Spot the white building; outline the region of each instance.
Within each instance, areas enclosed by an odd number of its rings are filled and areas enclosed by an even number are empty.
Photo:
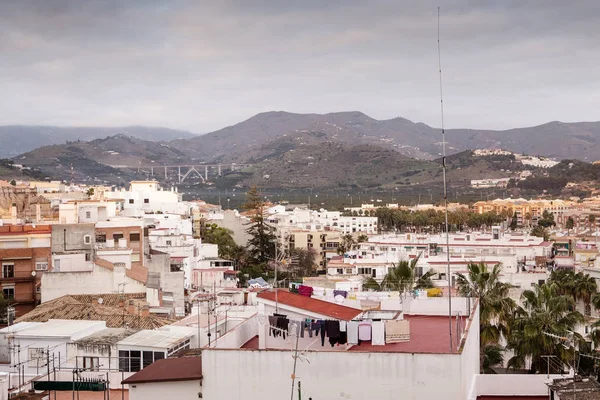
[[[30,323],[25,329],[14,330],[9,333],[8,341],[11,351],[11,363],[7,372],[15,375],[19,372],[15,366],[20,366],[20,372],[27,378],[32,378],[46,372],[47,360],[58,359],[60,353],[62,360],[66,361],[67,353],[67,344],[106,329],[106,322],[102,321],[58,320],[49,320],[48,322],[34,325]]]
[[[59,223],[64,224],[89,223],[94,223],[108,220],[121,214],[122,202],[118,200],[101,201],[91,200],[80,200],[78,201],[70,201],[59,204]]]
[[[259,311],[255,322],[244,323],[219,339],[215,345],[204,349],[202,356],[202,398],[250,399],[277,399],[290,393],[290,375],[294,372],[297,381],[301,381],[302,397],[317,399],[349,398],[364,399],[396,399],[401,392],[404,399],[431,399],[436,398],[467,399],[475,385],[475,376],[479,371],[479,314],[477,305],[468,309],[467,316],[453,323],[459,329],[454,331],[451,345],[448,329],[447,304],[440,301],[440,307],[430,307],[427,315],[403,315],[404,320],[398,321],[398,311],[381,311],[371,314],[352,308],[285,292],[279,292],[276,304],[275,292],[263,292],[258,295]],[[399,322],[409,326],[408,336],[401,335],[402,342],[392,343],[394,337],[386,335],[385,343],[374,343],[371,337],[358,345],[340,344],[332,347],[328,341],[322,346],[320,335],[310,337],[307,331],[302,338],[293,333],[285,338],[281,335],[273,336],[273,330],[269,319],[276,311],[291,320],[320,319],[345,322],[350,327],[349,321],[365,321],[380,318],[394,324]],[[301,353],[294,366],[294,351],[297,342]],[[236,385],[230,384],[231,376],[236,376]],[[429,298],[423,301],[429,304]],[[434,299],[433,303],[442,299]]]
[[[186,350],[191,348],[191,338],[193,335],[189,333],[166,330],[142,330],[118,342],[117,344],[120,369],[126,372],[136,372],[158,360],[166,358],[182,350]]]
[[[448,259],[445,235],[433,235],[409,233],[407,234],[388,234],[371,237],[368,242],[359,243],[356,249],[348,252],[343,256],[331,258],[327,271],[329,276],[342,278],[358,275],[372,277],[380,281],[399,260],[409,260],[419,257],[417,265],[423,273],[432,268],[438,272],[437,279],[446,280]],[[536,236],[515,235],[501,232],[499,227],[494,227],[491,233],[452,233],[449,238],[450,264],[452,274],[465,271],[468,264],[483,262],[490,266],[502,263],[504,273],[521,273],[524,266],[526,270],[543,267],[547,259],[551,254],[552,244]]]
[[[146,213],[154,213],[158,212],[185,215],[190,213],[189,204],[182,202],[181,196],[176,189],[166,190],[162,189],[156,181],[131,181],[129,190],[123,190],[111,192],[104,192],[104,197],[108,199],[123,199],[123,214],[126,216],[142,216]]]
[[[184,284],[186,288],[191,287],[193,280],[193,275],[192,271],[197,268],[205,268],[207,262],[209,266],[217,266],[215,265],[210,265],[210,260],[218,259],[218,246],[215,244],[210,244],[202,243],[201,239],[195,239],[191,233],[184,233],[178,228],[157,228],[150,229],[148,239],[150,244],[150,248],[159,251],[169,254],[171,260],[172,270],[180,270],[184,272],[185,282]]]
[[[191,399],[202,398],[202,389],[201,385],[202,377],[202,361],[200,357],[181,357],[177,358],[166,359],[157,361],[146,368],[128,378],[123,380],[123,384],[129,385],[129,400],[142,400],[185,399]]]
[[[99,258],[92,262],[90,269],[87,264],[81,264],[79,269],[76,264],[68,269],[63,268],[47,271],[42,277],[42,303],[70,294],[92,294],[115,293],[140,293],[147,292],[146,284],[147,272],[144,267],[137,267],[127,263],[128,257],[126,257],[120,262],[112,262]]]
[[[507,186],[511,178],[490,178],[486,179],[476,180],[471,180],[471,187],[476,188],[503,188]]]
[[[377,233],[377,217],[357,216],[342,216],[339,211],[329,211],[322,209],[317,211],[299,208],[296,208],[290,211],[286,211],[284,206],[278,205],[267,210],[268,216],[267,221],[280,232],[286,228],[291,229],[297,228],[316,231],[330,230],[340,232],[344,234],[360,233],[365,234],[373,234]]]

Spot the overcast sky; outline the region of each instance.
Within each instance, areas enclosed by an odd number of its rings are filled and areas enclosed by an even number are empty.
[[[437,4],[441,4],[442,58],[446,128],[506,128],[534,125],[550,121],[600,121],[600,1],[588,0],[575,1],[555,0],[521,1],[477,0],[452,1],[408,0],[136,0],[0,0],[0,124],[90,125],[95,126],[144,125],[162,126],[202,133],[236,123],[262,111],[279,110],[303,113],[358,110],[378,119],[402,117],[436,126],[440,124],[437,54]]]

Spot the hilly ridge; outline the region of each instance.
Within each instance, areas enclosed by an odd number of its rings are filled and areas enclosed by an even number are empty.
[[[280,111],[274,111],[259,114],[235,125],[204,135],[185,140],[176,140],[171,143],[174,147],[188,152],[198,159],[209,161],[245,161],[243,157],[253,157],[255,151],[270,141],[289,136],[302,137],[308,135],[318,135],[322,142],[335,141],[351,145],[371,144],[393,149],[407,156],[423,159],[434,159],[441,155],[441,131],[422,123],[416,123],[403,118],[395,118],[387,120],[376,120],[360,112],[343,112],[324,114],[297,114]],[[480,148],[501,148],[511,151],[561,159],[576,159],[592,161],[600,158],[600,122],[563,123],[557,121],[537,126],[506,130],[446,129],[449,154]]]
[[[159,128],[160,135],[149,140],[122,133],[91,140],[75,140],[41,147],[13,158],[18,163],[37,169],[49,175],[63,179],[71,174],[71,164],[76,175],[89,180],[96,178],[110,182],[121,181],[134,177],[140,167],[168,165],[195,165],[203,163],[232,163],[253,165],[250,171],[241,171],[231,180],[247,184],[258,183],[283,187],[317,187],[332,186],[395,187],[408,184],[436,184],[441,180],[440,171],[441,135],[438,129],[401,118],[379,121],[359,112],[345,112],[325,114],[298,114],[279,111],[259,114],[245,121],[205,135],[161,141],[164,132]],[[586,161],[600,159],[600,122],[567,123],[552,122],[541,126],[503,131],[456,129],[447,129],[449,182],[465,186],[472,179],[509,177],[524,168],[512,159],[475,158],[469,150],[494,147],[525,154]],[[150,135],[152,131],[141,128],[143,134]],[[169,131],[168,136],[181,131]]]
[[[0,157],[13,157],[40,147],[50,145],[63,144],[68,141],[89,141],[119,134],[130,136],[145,140],[158,141],[170,141],[179,138],[190,138],[196,135],[189,132],[165,128],[136,126],[111,128],[112,127],[65,127],[43,126],[8,125],[0,127],[0,143],[4,144],[0,149]]]

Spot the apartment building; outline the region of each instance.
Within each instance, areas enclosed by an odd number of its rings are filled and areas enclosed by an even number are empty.
[[[419,257],[417,265],[420,273],[433,269],[438,272],[435,279],[446,280],[448,259],[445,235],[409,234],[398,234],[382,235],[371,237],[368,242],[359,243],[355,249],[338,258],[333,259],[328,265],[328,275],[339,277],[361,275],[381,281],[390,269],[400,260],[410,260]],[[482,262],[491,266],[501,263],[506,272],[518,273],[524,269],[531,270],[545,267],[552,257],[552,242],[544,242],[542,238],[532,236],[511,234],[501,231],[499,227],[493,227],[491,233],[451,233],[449,246],[451,273],[465,271],[468,264],[474,262]]]
[[[131,181],[129,190],[109,191],[105,191],[103,194],[106,199],[119,199],[123,201],[123,215],[131,217],[137,217],[142,216],[147,213],[154,213],[158,212],[185,215],[190,213],[189,204],[182,202],[182,198],[175,187],[168,190],[162,189],[157,181]]]
[[[145,234],[144,221],[137,218],[129,218],[117,217],[110,220],[96,222],[95,226],[96,250],[97,256],[109,260],[114,256],[121,257],[125,252],[129,254],[131,265],[144,266]]]
[[[501,213],[506,210],[511,214],[516,213],[519,225],[527,226],[537,224],[537,221],[542,218],[544,210],[554,214],[555,221],[559,224],[566,223],[566,216],[577,204],[572,201],[566,201],[558,199],[554,200],[528,200],[520,198],[518,199],[496,199],[488,201],[478,201],[473,204],[472,209],[475,212],[481,214],[489,212]]]
[[[40,299],[40,288],[41,276],[52,267],[51,256],[51,227],[47,225],[2,225],[0,229],[0,261],[2,268],[0,283],[4,297],[11,300],[11,304],[15,310],[15,316],[18,317],[33,309]]]

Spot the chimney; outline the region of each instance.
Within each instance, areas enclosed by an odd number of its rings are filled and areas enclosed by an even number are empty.
[[[149,306],[145,305],[141,310],[141,317],[149,317],[150,313]]]
[[[137,312],[135,305],[135,301],[133,300],[129,300],[127,308],[127,312],[130,314],[136,314],[136,310]]]
[[[15,203],[14,202],[11,208],[11,212],[12,224],[15,225],[17,224],[17,207]]]

